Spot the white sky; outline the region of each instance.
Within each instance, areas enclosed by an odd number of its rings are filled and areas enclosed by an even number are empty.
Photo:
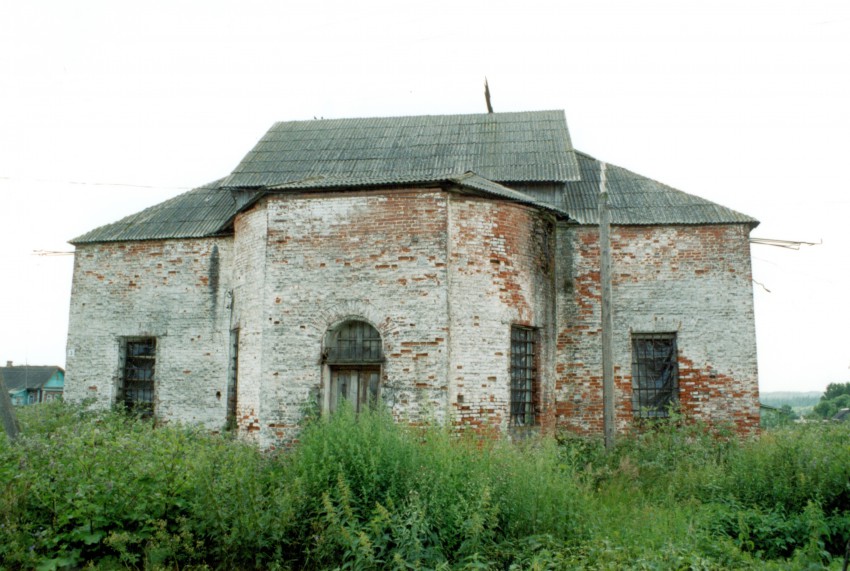
[[[795,251],[753,245],[754,278],[771,292],[755,286],[761,390],[822,390],[828,382],[850,381],[850,228],[846,170],[850,149],[850,4],[844,0],[497,1],[240,2],[0,0],[0,262],[4,269],[0,297],[0,362],[63,365],[73,257],[33,256],[35,250],[71,250],[66,240],[228,173],[275,120],[484,112],[483,77],[489,77],[495,111],[565,109],[576,149],[759,218],[754,236],[824,243]]]

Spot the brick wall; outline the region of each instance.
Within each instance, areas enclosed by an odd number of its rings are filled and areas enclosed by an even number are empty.
[[[232,262],[232,239],[216,239],[155,241],[81,245],[76,249],[68,335],[65,398],[71,401],[93,399],[97,405],[106,407],[115,403],[122,373],[120,369],[122,339],[137,337],[156,337],[155,387],[155,408],[158,418],[200,423],[211,429],[220,429],[225,423],[226,386],[225,382],[228,363],[227,336],[230,312],[227,296]]]
[[[541,393],[539,400],[541,422],[551,424],[554,412],[552,407],[554,314],[554,262],[553,219],[537,210],[518,204],[481,199],[454,197],[450,205],[450,274],[449,295],[451,326],[450,400],[456,423],[463,426],[506,429],[509,421],[510,383],[510,332],[512,324],[533,327],[538,331],[538,370]]]
[[[104,407],[115,402],[120,375],[120,341],[129,337],[157,337],[156,410],[160,418],[199,422],[215,430],[225,424],[231,330],[239,329],[237,423],[241,435],[267,448],[295,439],[306,407],[327,408],[330,368],[322,361],[329,331],[349,319],[365,320],[378,330],[383,341],[382,397],[399,420],[449,422],[483,431],[508,429],[510,392],[510,326],[528,326],[537,330],[538,408],[542,427],[560,426],[584,434],[602,433],[598,249],[598,229],[557,222],[549,214],[527,206],[433,189],[403,189],[270,195],[236,218],[233,238],[81,245],[77,248],[69,327],[66,393],[68,400],[93,399]],[[751,279],[747,227],[733,225],[689,227],[615,227],[612,232],[614,287],[614,346],[618,426],[624,431],[632,422],[631,333],[676,332],[682,408],[709,421],[733,421],[743,433],[755,430],[759,419]]]
[[[237,403],[236,422],[244,438],[258,439],[261,425],[260,418],[263,392],[261,382],[264,364],[263,345],[263,334],[265,327],[263,305],[265,298],[266,253],[268,224],[267,210],[263,199],[258,206],[236,217],[234,224],[233,302],[233,319],[230,327],[239,330]]]
[[[626,430],[632,421],[631,333],[677,333],[680,399],[683,411],[711,422],[732,422],[743,435],[757,431],[759,417],[756,354],[748,231],[747,226],[612,227],[612,258],[614,333],[613,347],[618,430]],[[558,271],[558,357],[556,365],[557,424],[578,433],[602,433],[600,298],[598,228],[560,224],[558,231],[558,257],[563,262]]]
[[[240,403],[257,411],[260,441],[265,447],[293,439],[306,406],[315,401],[326,407],[329,370],[321,361],[327,332],[349,319],[364,320],[380,331],[386,360],[382,368],[382,396],[397,417],[413,420],[428,416],[442,421],[446,408],[447,317],[446,312],[446,194],[438,190],[410,190],[388,192],[353,192],[271,196],[246,217],[265,218],[266,224],[237,220],[237,246],[249,242],[261,245],[266,259],[253,265],[255,278],[237,279],[236,304],[240,322],[254,322],[262,339],[249,341],[257,346],[240,354]],[[243,367],[242,357],[253,359],[259,366]]]
[[[349,319],[365,320],[378,330],[383,339],[382,398],[400,421],[452,420],[481,429],[505,428],[508,416],[510,324],[537,326],[546,340],[554,337],[553,292],[554,244],[550,243],[551,223],[547,216],[524,206],[457,195],[436,188],[313,194],[283,194],[269,197],[236,221],[235,323],[243,332],[240,350],[240,426],[243,432],[256,433],[264,448],[294,439],[306,406],[313,401],[326,410],[330,371],[321,361],[328,331]],[[540,352],[549,365],[540,369],[552,371],[553,352]],[[547,388],[552,386],[552,375],[543,375]],[[551,419],[554,408],[546,406]]]

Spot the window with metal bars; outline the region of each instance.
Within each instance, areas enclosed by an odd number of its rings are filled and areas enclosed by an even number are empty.
[[[332,364],[355,363],[379,363],[383,361],[381,334],[368,323],[361,321],[350,321],[340,325],[334,333],[327,349],[327,363]]]
[[[127,340],[124,347],[124,362],[122,380],[122,397],[126,409],[146,415],[153,414],[155,361],[156,355],[156,338],[151,338]]]
[[[536,409],[538,398],[537,365],[537,358],[536,343],[537,331],[532,328],[517,326],[511,326],[510,362],[510,376],[511,380],[510,403],[510,425],[515,426],[528,426],[536,424]]]
[[[670,407],[678,401],[678,377],[677,342],[675,333],[655,333],[651,334],[632,334],[632,370],[633,404],[634,415],[639,418],[663,418],[669,416]]]

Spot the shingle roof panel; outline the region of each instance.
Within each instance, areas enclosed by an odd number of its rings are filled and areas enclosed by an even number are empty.
[[[223,182],[223,186],[245,188],[284,184],[317,176],[365,178],[390,183],[425,175],[444,178],[471,171],[496,182],[519,181],[561,181],[578,180],[579,173],[563,110],[489,114],[343,119],[284,122],[275,124]]]
[[[235,215],[263,191],[272,191],[382,187],[407,184],[451,183],[490,195],[550,209],[584,224],[598,224],[598,206],[600,162],[590,156],[573,151],[562,111],[499,114],[329,120],[278,123],[270,130],[230,176],[87,233],[70,242],[79,243],[202,237],[226,233]],[[757,225],[756,219],[609,164],[606,175],[613,224],[696,224],[739,223]],[[244,187],[258,186],[264,190],[245,191]],[[228,190],[235,185],[243,190]],[[483,172],[469,166],[477,165]]]
[[[220,180],[187,192],[118,221],[95,229],[72,240],[72,244],[121,241],[201,237],[214,235],[225,231],[232,219],[244,204],[250,195],[235,196],[232,192],[220,187]]]
[[[705,199],[678,190],[615,165],[606,164],[606,187],[608,192],[612,224],[631,225],[712,224],[748,224],[754,226],[759,223],[756,219]],[[583,153],[576,152],[581,170],[581,180],[564,183],[561,196],[542,197],[535,195],[538,200],[554,202],[567,211],[572,218],[583,224],[598,224],[598,200],[600,189],[601,162]]]

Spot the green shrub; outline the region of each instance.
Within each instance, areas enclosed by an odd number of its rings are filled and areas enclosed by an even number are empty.
[[[187,494],[191,491],[191,457],[186,450],[202,436],[187,430],[153,430],[150,425],[118,413],[103,413],[97,416],[70,412],[57,407],[59,418],[73,418],[75,422],[67,424],[45,422],[30,424],[16,449],[7,451],[15,455],[23,469],[15,495],[23,498],[27,524],[34,533],[30,552],[76,563],[106,557],[117,557],[125,563],[136,563],[140,556],[133,546],[145,544],[163,530],[176,531],[181,518],[186,515]],[[120,547],[114,550],[106,539],[117,529],[123,534]]]
[[[500,529],[504,530],[506,538],[512,539],[541,534],[546,534],[563,541],[571,542],[579,539],[585,534],[584,523],[587,518],[583,488],[579,483],[575,465],[564,461],[562,451],[553,439],[543,439],[514,445],[501,444],[490,472],[494,478],[493,494],[499,502]]]
[[[514,447],[502,442],[451,433],[440,428],[399,426],[386,411],[371,411],[355,415],[347,408],[328,419],[320,419],[305,429],[299,445],[291,457],[291,465],[301,491],[301,538],[318,537],[317,546],[308,553],[308,563],[322,566],[341,559],[355,566],[385,564],[432,567],[442,563],[456,564],[482,559],[499,543],[531,532],[550,533],[564,542],[578,536],[580,509],[572,473],[561,461],[555,442],[543,441],[536,447]]]
[[[850,408],[850,382],[845,383],[830,383],[827,387],[819,402],[813,408],[811,416],[815,418],[830,419],[843,408]]]
[[[254,446],[223,438],[210,438],[199,453],[195,463],[193,492],[189,495],[190,525],[192,532],[203,544],[204,559],[216,562],[227,569],[241,566],[263,568],[274,562],[284,560],[285,554],[293,549],[290,536],[298,518],[292,497],[294,490],[287,485],[286,465],[276,459],[264,456]]]
[[[850,431],[846,425],[823,423],[790,426],[765,432],[760,439],[741,441],[715,429],[674,415],[670,420],[656,423],[650,429],[619,439],[616,449],[611,454],[598,456],[585,472],[596,476],[591,482],[597,487],[596,502],[602,497],[619,498],[618,504],[627,513],[645,501],[654,509],[661,508],[668,517],[684,505],[689,505],[693,514],[705,514],[689,523],[689,529],[706,531],[714,538],[726,537],[734,543],[739,553],[751,553],[761,560],[799,559],[804,556],[819,565],[822,558],[812,546],[819,542],[824,552],[841,554],[848,537],[848,495],[850,491]],[[597,514],[614,514],[603,520],[622,533],[629,526],[616,523],[629,519],[604,506],[592,510]],[[659,544],[647,529],[644,534],[636,534],[634,544]],[[617,545],[629,544],[626,537],[618,537]],[[812,539],[811,529],[816,529],[817,539]]]
[[[724,470],[723,492],[745,505],[769,509],[778,508],[790,513],[802,511],[809,502],[817,502],[826,512],[850,510],[850,426],[845,424],[813,423],[766,432],[758,441],[745,442],[735,450]]]
[[[613,452],[604,451],[599,442],[562,436],[558,442],[543,437],[515,443],[432,427],[398,425],[385,409],[356,414],[345,408],[330,418],[314,418],[305,427],[295,448],[279,454],[262,453],[250,444],[177,425],[162,426],[118,412],[88,412],[78,407],[60,404],[21,410],[23,435],[16,446],[0,438],[0,569],[120,568],[313,569],[749,569],[819,568],[837,563],[850,531],[850,427],[830,422],[767,431],[759,440],[741,441],[720,430],[677,416],[621,438]]]
[[[264,459],[255,448],[180,426],[154,428],[152,423],[114,410],[94,413],[64,404],[32,408],[21,415],[24,432],[17,446],[0,447],[4,489],[2,559],[9,565],[24,568],[78,565],[90,560],[134,567],[191,563],[210,559],[223,562],[257,561],[276,556],[277,550],[266,545],[282,536],[287,506],[278,493],[269,493],[265,474],[276,466]]]

